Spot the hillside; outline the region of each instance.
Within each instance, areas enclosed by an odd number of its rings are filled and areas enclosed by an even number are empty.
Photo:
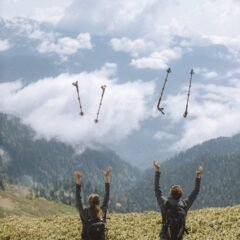
[[[239,154],[240,152],[240,134],[238,134],[231,137],[221,137],[214,139],[209,140],[204,142],[201,144],[196,145],[189,149],[183,152],[178,153],[177,155],[169,160],[164,162],[165,167],[171,168],[173,164],[177,166],[197,158],[200,158],[206,156],[222,156],[231,154]]]
[[[134,186],[139,175],[140,171],[123,161],[120,157],[110,150],[103,147],[99,150],[87,149],[80,154],[76,152],[80,149],[75,149],[71,146],[67,145],[56,140],[52,140],[48,141],[38,137],[34,131],[21,123],[19,119],[5,115],[0,113],[0,168],[0,176],[3,176],[3,170],[14,183],[21,183],[33,187],[35,195],[40,196],[55,200],[60,200],[66,203],[74,203],[73,191],[74,192],[73,172],[77,169],[83,171],[83,187],[85,201],[88,193],[97,191],[102,194],[104,185],[103,170],[110,165],[113,167],[112,190],[111,188],[112,200],[110,208],[115,208],[116,202],[126,202],[125,194],[130,188]]]
[[[240,135],[237,135],[231,138],[220,138],[209,141],[194,147],[185,152],[179,154],[175,157],[161,164],[161,186],[163,190],[163,194],[168,195],[170,186],[174,184],[180,184],[183,188],[185,197],[191,192],[194,186],[194,176],[195,170],[200,164],[204,168],[200,193],[196,201],[193,206],[194,208],[221,207],[240,204],[240,194],[239,190],[240,182],[240,147]],[[136,205],[136,209],[141,210],[150,210],[158,208],[153,190],[154,174],[155,173],[153,167],[152,168],[145,171],[145,172],[134,188],[129,193]]]
[[[47,216],[57,214],[71,214],[75,212],[74,208],[67,205],[52,201],[49,201],[43,198],[31,198],[29,191],[26,187],[12,185],[7,187],[6,191],[0,191],[0,217],[13,216],[13,215],[22,216],[31,216],[35,217],[40,216]]]
[[[104,186],[102,173],[104,168],[111,164],[113,168],[110,209],[122,212],[137,211],[149,211],[158,209],[153,189],[154,172],[153,168],[147,170],[143,173],[129,164],[121,160],[121,158],[112,151],[103,147],[99,150],[87,149],[80,154],[76,154],[76,149],[63,143],[54,140],[48,141],[37,137],[34,131],[20,122],[19,119],[0,114],[0,189],[2,189],[5,181],[24,184],[33,187],[33,195],[37,196],[41,196],[51,200],[59,200],[68,204],[74,204],[74,193],[73,170],[80,169],[83,173],[83,183],[84,201],[86,202],[87,195],[92,192],[97,192],[102,195]],[[202,182],[201,191],[196,202],[194,203],[193,208],[222,207],[240,204],[239,180],[240,172],[240,134],[229,138],[219,138],[205,142],[177,155],[173,158],[161,164],[162,173],[161,184],[163,188],[163,193],[167,195],[170,186],[177,183],[183,186],[185,197],[190,193],[194,185],[194,171],[198,165],[203,165],[204,171]],[[151,160],[148,165],[151,166]]]
[[[39,218],[25,217],[9,217],[0,219],[0,240],[7,240],[12,239],[17,240],[39,240],[43,239],[48,240],[53,239],[70,240],[78,240],[80,235],[81,226],[78,215],[74,214],[75,215],[68,215],[44,217]],[[195,211],[191,211],[188,216],[187,225],[189,229],[189,235],[186,235],[186,240],[201,240],[205,239],[212,240],[236,240],[240,238],[240,230],[239,226],[240,222],[240,206],[234,206],[236,207],[206,209]],[[107,225],[108,229],[108,240],[157,240],[161,222],[159,213],[155,212],[144,212],[146,213],[116,214],[109,214],[110,218]]]

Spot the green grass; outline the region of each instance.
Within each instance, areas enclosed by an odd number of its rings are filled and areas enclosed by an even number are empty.
[[[11,191],[0,191],[0,217],[13,216],[11,215],[23,216],[21,215],[30,216],[36,216],[34,217],[46,216],[56,214],[72,214],[76,211],[75,210],[74,208],[63,204],[52,201],[48,201],[42,198],[38,198],[32,199],[26,196],[19,194],[15,194]]]
[[[40,217],[17,216],[11,217],[7,217],[0,219],[0,240],[38,240],[42,239],[47,240],[79,240],[80,238],[81,225],[78,214],[75,212],[74,214]],[[186,236],[185,240],[236,240],[240,239],[240,206],[234,206],[236,207],[206,209],[189,212],[187,223],[190,234]],[[154,240],[159,239],[158,237],[161,219],[160,218],[160,214],[156,212],[147,212],[145,213],[115,214],[109,214],[110,218],[107,225],[108,229],[108,240]]]

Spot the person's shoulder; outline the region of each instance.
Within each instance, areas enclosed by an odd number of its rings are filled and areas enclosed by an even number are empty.
[[[89,207],[84,207],[83,211],[85,212],[83,213],[88,213],[89,209]]]
[[[179,204],[180,207],[186,208],[187,206],[187,199],[180,199]]]
[[[170,198],[166,196],[162,196],[162,198],[165,202],[166,203],[169,199]]]
[[[179,201],[179,205],[182,206],[186,205],[185,204],[185,200],[184,199],[180,199]]]

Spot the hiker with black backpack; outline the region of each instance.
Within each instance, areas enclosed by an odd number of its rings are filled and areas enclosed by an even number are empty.
[[[105,232],[106,230],[105,226],[106,222],[106,216],[108,207],[110,187],[110,176],[112,171],[112,167],[108,167],[104,172],[105,182],[105,196],[102,204],[100,207],[100,198],[98,194],[93,193],[89,195],[88,200],[88,207],[84,208],[82,204],[81,189],[81,172],[76,170],[75,174],[76,186],[76,206],[79,212],[82,223],[82,227],[81,240],[105,240],[106,236]]]
[[[159,205],[161,210],[162,220],[163,225],[160,234],[160,240],[183,240],[184,232],[187,232],[185,224],[186,220],[187,213],[197,196],[199,192],[202,172],[202,167],[200,167],[196,170],[195,187],[189,197],[185,199],[181,199],[183,191],[180,185],[175,185],[170,188],[170,197],[164,197],[161,190],[160,185],[160,165],[154,160],[153,164],[155,168],[155,194]]]

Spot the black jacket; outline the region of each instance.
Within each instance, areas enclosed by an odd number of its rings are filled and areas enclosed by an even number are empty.
[[[186,211],[186,212],[189,210],[197,196],[199,192],[200,188],[200,186],[201,178],[196,178],[195,181],[195,187],[191,194],[190,194],[188,198],[185,199],[181,199],[177,200],[170,197],[166,197],[162,195],[162,192],[160,186],[160,172],[157,172],[156,170],[155,177],[155,195],[156,197],[161,210],[162,219],[166,218],[165,217],[166,209],[166,205],[167,201],[170,202],[171,205],[179,205],[183,207]],[[164,238],[165,236],[163,229],[162,227],[160,234],[160,236]]]
[[[76,184],[76,206],[79,212],[79,213],[82,223],[83,229],[82,227],[81,239],[84,240],[88,240],[87,231],[87,227],[86,223],[88,215],[88,212],[89,208],[83,208],[82,202],[81,191],[81,185]],[[109,183],[105,183],[105,196],[101,208],[105,215],[106,215],[108,207],[109,199],[110,188],[110,184]]]

